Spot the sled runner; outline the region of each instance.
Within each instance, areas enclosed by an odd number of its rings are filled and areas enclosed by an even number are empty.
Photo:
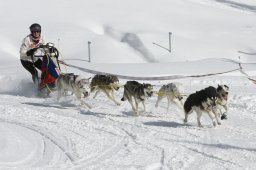
[[[46,94],[48,97],[50,93],[55,90],[55,85],[56,81],[59,76],[61,70],[60,68],[59,61],[58,56],[59,58],[59,52],[53,43],[48,43],[44,45],[39,45],[36,49],[34,53],[31,58],[32,58],[32,61],[34,64],[35,58],[39,57],[42,61],[41,71],[41,75],[40,80],[37,76],[37,83],[38,89],[42,96]],[[35,67],[34,65],[34,69],[36,69]]]

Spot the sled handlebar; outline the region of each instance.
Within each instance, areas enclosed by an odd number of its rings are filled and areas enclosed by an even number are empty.
[[[53,49],[57,49],[55,48],[53,43],[48,43],[46,44],[40,44],[39,46],[34,48],[34,49],[38,50],[36,49],[44,48]]]
[[[43,45],[45,44],[40,44],[38,48],[55,48],[53,43],[46,43],[48,44]]]
[[[34,59],[35,58],[45,57],[47,55],[33,55]]]
[[[33,48],[35,49],[33,56],[34,57],[43,57],[48,55],[49,53],[50,55],[51,56],[55,56],[57,59],[59,55],[59,53],[56,47],[55,48],[53,43],[48,43],[46,44],[41,44],[37,47]],[[38,49],[42,49],[43,53],[42,55],[34,55],[37,50],[40,50]],[[52,55],[53,54],[55,55]]]

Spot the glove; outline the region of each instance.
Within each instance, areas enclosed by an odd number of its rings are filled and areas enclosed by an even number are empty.
[[[29,50],[26,52],[27,57],[28,56],[32,56],[36,50],[37,49],[33,48]]]
[[[40,43],[38,46],[38,48],[44,48],[46,46],[44,44]]]

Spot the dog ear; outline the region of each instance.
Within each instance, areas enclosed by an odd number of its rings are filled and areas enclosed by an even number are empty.
[[[227,90],[229,90],[229,87],[226,85],[223,86],[227,88]]]

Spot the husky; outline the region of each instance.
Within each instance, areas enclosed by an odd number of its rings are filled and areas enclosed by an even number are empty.
[[[221,120],[226,119],[227,119],[228,104],[227,99],[228,101],[228,95],[229,87],[226,85],[218,85],[217,90],[217,95],[218,99],[217,102],[217,108],[219,115],[220,113],[221,119]],[[224,108],[225,112],[222,112],[222,108]]]
[[[121,100],[122,101],[128,100],[128,101],[131,105],[134,112],[138,115],[138,105],[141,101],[142,102],[144,110],[144,112],[146,111],[145,106],[145,99],[152,96],[153,92],[153,86],[150,84],[142,84],[136,81],[127,81],[125,85],[124,86],[124,91],[123,96]],[[134,98],[135,102],[135,107],[133,104],[133,99],[131,98]]]
[[[59,101],[62,96],[63,96],[69,91],[77,97],[77,99],[82,103],[80,104],[87,106],[90,110],[91,108],[91,106],[83,101],[82,98],[83,97],[85,98],[89,96],[90,92],[90,84],[89,82],[90,78],[87,79],[82,77],[83,76],[72,74],[74,73],[68,73],[66,74],[61,74],[57,80],[57,84],[56,82],[58,93],[57,100]]]
[[[94,97],[92,98],[96,98],[96,97],[100,91],[104,92],[110,100],[112,100],[116,105],[120,105],[120,104],[115,98],[114,91],[118,91],[119,89],[119,79],[114,75],[95,75],[92,79],[90,86],[91,88],[91,92],[92,92],[96,91]]]
[[[199,127],[202,127],[200,120],[203,112],[207,112],[209,116],[212,120],[213,126],[216,126],[216,120],[219,125],[220,125],[219,115],[217,114],[215,110],[217,102],[217,91],[215,87],[210,86],[206,88],[196,92],[189,95],[184,104],[185,117],[184,122],[185,123],[187,123],[188,119],[188,115],[194,111],[197,113],[197,122]]]
[[[177,82],[173,82],[166,85],[163,85],[160,89],[158,93],[158,97],[157,101],[155,105],[155,107],[158,107],[159,102],[164,98],[166,97],[168,102],[167,107],[167,113],[171,102],[178,105],[179,107],[183,108],[183,103],[182,98],[183,100],[182,93],[184,93],[184,89],[182,84]]]

